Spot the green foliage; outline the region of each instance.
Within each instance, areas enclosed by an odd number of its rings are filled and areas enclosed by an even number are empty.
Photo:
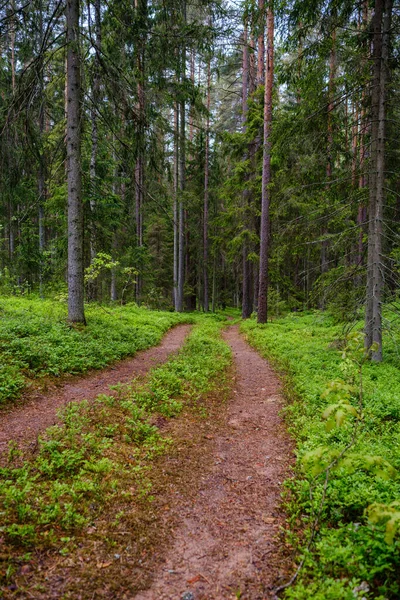
[[[94,304],[89,304],[86,309],[88,325],[82,330],[70,327],[66,320],[66,308],[63,303],[47,300],[6,297],[1,297],[0,305],[0,404],[8,399],[17,397],[27,380],[48,375],[59,376],[65,373],[80,373],[92,368],[101,368],[114,361],[158,343],[165,332],[174,324],[191,321],[191,317],[171,313],[151,311],[132,305],[104,309]]]
[[[338,325],[335,318],[323,313],[316,312],[309,314],[292,314],[261,327],[250,320],[241,326],[249,340],[260,352],[274,361],[286,371],[285,388],[290,402],[284,410],[291,430],[298,443],[296,477],[286,483],[287,508],[294,533],[298,527],[305,529],[297,548],[305,561],[297,583],[284,593],[291,599],[316,598],[323,600],[340,598],[397,599],[400,592],[400,528],[398,499],[400,495],[400,416],[398,402],[400,391],[400,372],[395,350],[398,339],[393,335],[386,338],[386,362],[379,365],[370,362],[363,341],[364,337],[357,327],[345,338],[342,327]]]
[[[99,252],[93,259],[89,267],[85,268],[85,282],[89,282],[94,281],[103,273],[111,270],[119,265],[119,261],[113,261],[111,256],[108,254],[103,252]]]
[[[72,540],[75,533],[94,521],[113,500],[123,494],[126,498],[149,497],[151,486],[147,474],[152,458],[165,451],[173,441],[164,437],[153,423],[154,415],[175,416],[186,406],[196,405],[198,399],[214,387],[231,361],[231,350],[220,338],[221,320],[209,317],[197,317],[197,323],[179,354],[162,366],[151,371],[147,382],[118,388],[114,396],[101,395],[93,402],[70,403],[62,412],[61,425],[50,428],[40,440],[37,452],[22,455],[14,446],[10,448],[8,464],[0,469],[0,513],[2,517],[0,531],[6,545],[11,566],[14,554],[22,549],[58,548],[64,539]],[[7,579],[7,553],[2,553],[2,576]]]
[[[390,505],[375,503],[369,506],[366,510],[366,515],[369,521],[374,524],[385,522],[386,526],[385,537],[385,541],[389,544],[393,544],[395,537],[400,530],[400,502],[392,502]]]

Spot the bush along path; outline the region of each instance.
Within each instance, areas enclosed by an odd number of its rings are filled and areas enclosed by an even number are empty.
[[[164,336],[160,345],[138,353],[132,358],[126,359],[100,372],[94,372],[90,375],[63,385],[47,393],[39,392],[30,395],[27,401],[2,414],[0,424],[0,455],[7,451],[9,442],[13,441],[18,445],[36,444],[38,434],[57,421],[57,411],[71,401],[92,400],[100,394],[110,394],[110,386],[118,385],[129,382],[135,377],[143,376],[149,369],[165,361],[171,353],[176,352],[181,346],[190,329],[191,325],[177,325]]]
[[[93,403],[72,403],[67,406],[60,425],[49,429],[39,442],[34,456],[10,450],[8,466],[1,470],[0,511],[3,515],[2,538],[2,597],[83,599],[91,598],[148,599],[242,599],[259,600],[273,597],[273,586],[286,580],[293,567],[282,537],[281,484],[290,471],[292,447],[279,414],[282,404],[278,380],[265,361],[242,340],[235,325],[220,336],[221,322],[211,317],[200,318],[179,354],[151,372],[147,380],[119,390],[117,396],[99,396]]]

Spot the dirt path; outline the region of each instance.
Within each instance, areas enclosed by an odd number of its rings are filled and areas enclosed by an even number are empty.
[[[30,397],[27,402],[17,406],[8,412],[0,413],[0,454],[8,448],[8,442],[13,439],[21,446],[35,441],[39,433],[57,421],[57,411],[69,402],[86,399],[91,400],[103,393],[110,394],[109,386],[130,381],[135,377],[142,376],[151,368],[165,361],[171,353],[176,352],[181,346],[191,327],[190,325],[178,325],[166,333],[160,345],[138,353],[132,358],[125,359],[101,371],[94,371],[87,376],[82,377],[44,394],[40,393]]]
[[[214,465],[202,482],[199,492],[193,504],[184,504],[180,508],[180,522],[175,532],[168,555],[163,560],[150,589],[137,594],[134,600],[225,600],[237,598],[252,600],[272,598],[272,587],[285,578],[290,567],[290,560],[281,549],[283,545],[279,537],[279,529],[285,520],[280,505],[281,483],[288,474],[292,455],[292,445],[279,414],[282,403],[278,378],[266,361],[241,338],[237,327],[231,327],[224,336],[234,351],[236,366],[236,378],[233,398],[228,409],[226,429],[217,435],[214,442]]]

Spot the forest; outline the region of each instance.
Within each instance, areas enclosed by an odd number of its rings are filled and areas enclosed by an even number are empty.
[[[106,0],[2,0],[0,12],[0,598],[241,600],[393,600],[400,598],[400,242],[399,94],[400,4],[386,0]]]

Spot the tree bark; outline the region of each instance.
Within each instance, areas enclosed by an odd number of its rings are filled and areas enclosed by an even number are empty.
[[[242,319],[249,318],[252,312],[251,283],[251,266],[248,259],[248,252],[249,252],[247,235],[248,229],[248,208],[249,200],[248,177],[249,176],[245,175],[245,186],[242,193],[243,231],[242,262]],[[250,66],[248,36],[248,26],[246,21],[244,26],[243,39],[242,68],[242,133],[246,135],[246,122],[248,110],[248,99],[250,76]],[[247,160],[249,156],[248,148],[242,160]]]
[[[176,311],[178,308],[178,259],[179,237],[178,208],[179,182],[179,104],[176,102],[174,112],[174,181],[173,204],[173,291],[174,307]]]
[[[326,188],[326,192],[329,193],[330,187],[330,180],[332,179],[333,165],[333,118],[335,85],[336,69],[336,28],[334,28],[331,35],[331,44],[329,66],[328,100],[327,119],[327,153],[326,176],[327,183]],[[329,245],[328,240],[323,239],[321,247],[321,274],[328,272],[328,249]],[[325,224],[322,233],[324,239],[328,232],[327,224]],[[321,310],[325,308],[325,300],[322,296],[320,305]]]
[[[183,312],[184,292],[184,275],[185,265],[184,242],[184,235],[185,231],[183,195],[186,184],[186,104],[183,98],[180,104],[180,135],[179,163],[180,167],[179,171],[179,187],[180,191],[179,206],[178,265],[178,289],[176,311]],[[186,69],[186,49],[184,41],[181,50],[181,81],[185,81]],[[183,11],[183,19],[185,25],[186,23],[186,0],[184,0],[182,9]]]
[[[79,0],[67,0],[66,5],[67,37],[67,129],[66,141],[67,149],[67,176],[68,198],[68,321],[85,324],[84,305],[83,249],[83,210],[81,192],[81,82],[79,44]]]
[[[359,133],[359,169],[358,186],[360,190],[366,187],[366,179],[364,170],[365,166],[365,160],[367,157],[367,132],[368,126],[366,116],[366,90],[363,89],[361,97],[360,122]],[[366,207],[362,198],[358,207],[357,222],[359,228],[358,233],[357,266],[360,267],[363,265],[364,244],[364,228],[367,217],[366,212]],[[362,12],[362,27],[365,32],[368,25],[368,1],[364,0]],[[366,54],[364,62],[369,58],[369,48],[367,43],[364,47]],[[357,276],[357,281],[362,278]]]
[[[209,167],[210,123],[210,96],[211,74],[211,61],[209,57],[207,68],[207,110],[206,125],[205,148],[204,185],[204,196],[203,219],[203,302],[203,310],[208,313],[209,310],[208,270],[208,226],[209,192]]]
[[[143,211],[144,189],[144,167],[145,161],[144,157],[145,149],[145,104],[144,81],[144,43],[143,34],[141,31],[137,42],[136,59],[136,64],[138,77],[137,86],[137,109],[138,117],[137,140],[137,153],[135,169],[135,210],[136,232],[136,243],[138,248],[143,247]],[[137,13],[137,18],[143,21],[147,13],[147,0],[135,0],[135,9]],[[136,302],[140,304],[142,292],[142,275],[140,267],[136,280]]]
[[[100,99],[100,68],[98,55],[101,50],[101,7],[100,0],[94,0],[95,26],[95,44],[94,71],[92,89],[91,126],[91,140],[92,144],[90,162],[90,196],[89,200],[92,219],[90,233],[90,259],[94,259],[96,252],[95,244],[96,244],[95,218],[96,206],[97,168],[98,142],[98,106]]]
[[[257,68],[257,79],[256,83],[257,87],[264,83],[264,77],[265,65],[264,56],[265,52],[264,41],[265,32],[264,23],[265,16],[264,15],[264,0],[258,0],[258,8],[259,12],[258,25],[259,30],[258,41]]]
[[[373,19],[373,63],[371,109],[371,157],[370,166],[368,260],[367,269],[367,288],[365,329],[366,337],[365,343],[368,349],[373,343],[377,346],[371,353],[371,359],[379,363],[382,359],[382,306],[384,286],[384,268],[382,256],[384,189],[385,177],[385,138],[388,67],[390,33],[393,4],[393,0],[375,0],[375,9]]]
[[[258,317],[257,316],[258,323],[266,323],[268,314],[268,262],[269,230],[270,224],[269,220],[270,196],[270,191],[269,187],[271,180],[271,137],[272,115],[272,99],[274,68],[274,16],[272,2],[270,2],[267,12],[267,44],[265,78],[264,107],[263,161],[262,178],[261,224],[260,229],[260,253],[259,276]]]

